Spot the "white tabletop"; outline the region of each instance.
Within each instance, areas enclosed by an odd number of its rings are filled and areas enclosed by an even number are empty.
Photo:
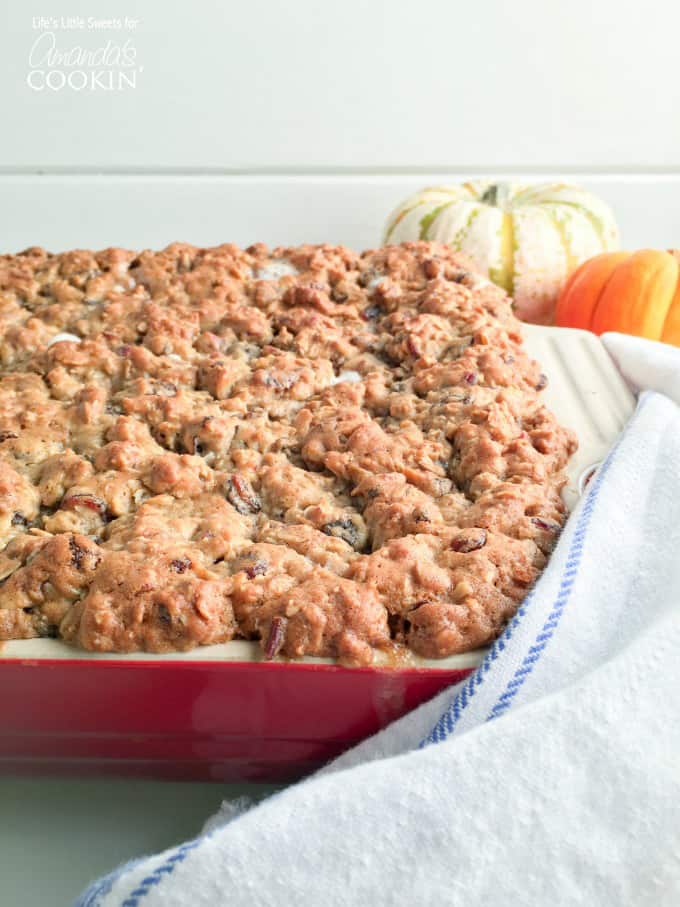
[[[106,873],[128,859],[167,848],[199,833],[205,820],[218,809],[222,800],[245,795],[258,799],[279,788],[268,785],[242,784],[176,783],[115,779],[70,780],[66,779],[0,777],[0,903],[5,907],[69,907],[89,881]]]

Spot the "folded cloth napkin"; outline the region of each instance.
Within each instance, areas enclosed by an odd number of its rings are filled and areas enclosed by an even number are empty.
[[[619,335],[603,339],[628,381],[641,391],[636,413],[594,478],[564,530],[547,570],[475,674],[347,753],[315,775],[250,808],[228,803],[200,837],[169,851],[128,864],[90,887],[78,901],[79,907],[150,907],[237,905],[472,905],[659,905],[680,903],[680,366],[680,350]]]

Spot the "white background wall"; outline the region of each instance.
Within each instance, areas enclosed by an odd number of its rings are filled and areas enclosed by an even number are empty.
[[[474,172],[570,176],[599,190],[615,206],[627,245],[680,245],[680,82],[677,65],[680,4],[667,0],[650,4],[620,0],[515,0],[432,0],[377,2],[312,0],[169,3],[161,0],[44,0],[26,5],[2,0],[0,32],[0,248],[13,251],[37,242],[55,249],[76,245],[162,245],[177,237],[201,243],[263,239],[271,243],[327,239],[362,246],[378,243],[384,215],[405,192],[436,179]],[[129,42],[135,49],[136,88],[119,91],[32,90],[27,83],[30,50],[41,31],[34,28],[34,16],[75,16],[140,20],[135,30],[53,30],[60,51]]]
[[[473,0],[286,0],[196,0],[187,4],[162,0],[40,0],[26,4],[2,0],[5,21],[0,42],[3,137],[0,158],[3,166],[235,168],[460,168],[665,168],[679,165],[680,132],[677,55],[680,7],[676,2],[641,3],[637,0]],[[142,69],[135,92],[32,92],[26,85],[29,49],[40,32],[30,26],[37,15],[127,16],[142,19],[134,32],[57,31],[60,48],[132,39]]]
[[[158,248],[179,239],[206,246],[230,240],[245,246],[259,240],[271,245],[331,241],[359,249],[379,246],[385,216],[398,200],[420,186],[436,181],[458,178],[458,173],[439,174],[245,175],[113,175],[0,175],[0,251],[16,251],[38,244],[55,251],[76,247],[101,248],[111,245]],[[680,247],[680,174],[595,175],[566,173],[604,197],[615,209],[626,247]]]

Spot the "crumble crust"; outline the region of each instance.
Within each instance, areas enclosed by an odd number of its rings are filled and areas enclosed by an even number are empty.
[[[498,635],[542,569],[567,514],[559,493],[576,440],[540,401],[546,378],[523,350],[520,329],[506,294],[476,273],[465,257],[441,245],[416,241],[357,254],[343,247],[305,245],[295,248],[172,245],[160,252],[114,249],[50,254],[38,248],[0,258],[0,639],[55,636],[94,651],[180,650],[239,637],[260,640],[266,657],[331,656],[351,664],[371,663],[376,650],[440,657],[482,646]]]

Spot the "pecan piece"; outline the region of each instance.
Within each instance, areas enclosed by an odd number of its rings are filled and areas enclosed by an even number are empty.
[[[287,619],[281,616],[275,616],[271,623],[269,632],[264,649],[265,658],[270,661],[279,653],[285,642]]]
[[[249,481],[237,475],[233,475],[228,481],[226,493],[227,499],[240,515],[250,515],[261,511],[261,500],[252,487]]]
[[[486,530],[482,529],[475,535],[462,535],[452,541],[451,546],[451,550],[461,553],[468,553],[480,549],[486,544],[487,538],[487,534]]]
[[[80,506],[96,511],[103,517],[107,514],[107,506],[105,501],[93,495],[85,493],[77,493],[63,498],[60,505],[61,509],[72,510]]]
[[[552,533],[557,532],[561,529],[561,525],[557,522],[552,520],[548,520],[538,517],[532,517],[530,521],[541,530]]]

